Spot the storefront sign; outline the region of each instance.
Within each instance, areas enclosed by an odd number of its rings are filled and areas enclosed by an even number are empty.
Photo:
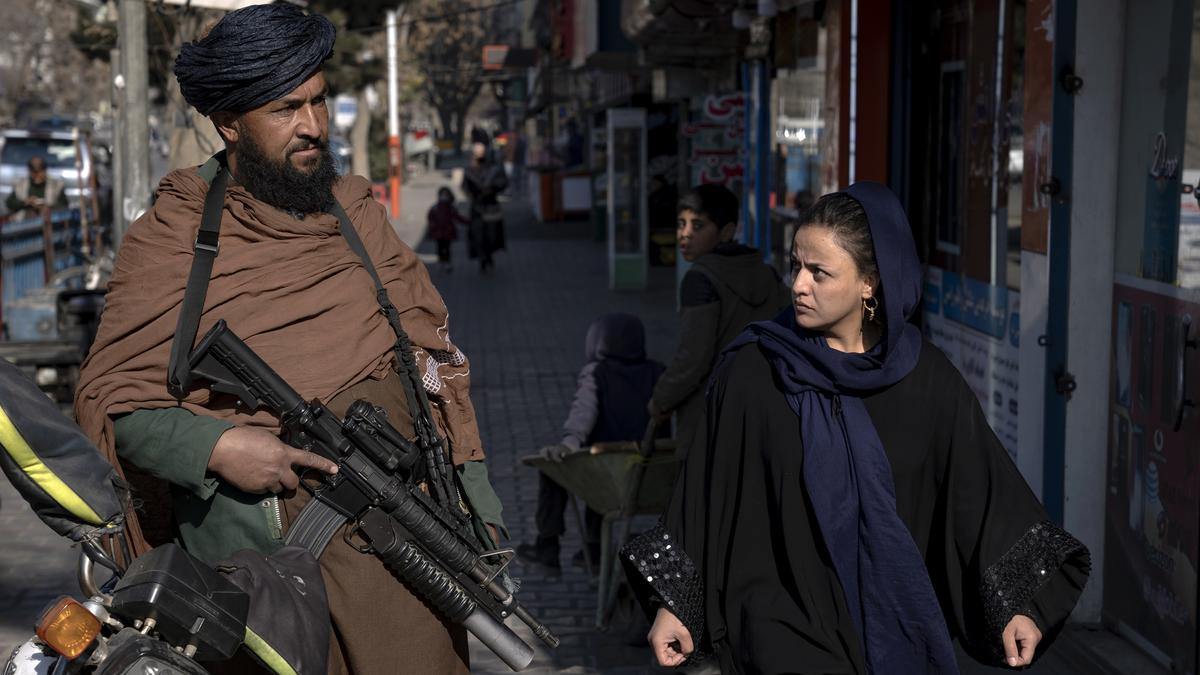
[[[967,383],[975,393],[994,432],[1015,461],[1018,450],[1018,430],[1019,294],[1003,287],[996,287],[930,266],[926,278],[924,296],[924,328],[927,339],[944,351],[960,371]]]
[[[1142,259],[1142,277],[1172,284],[1175,280],[1180,221],[1181,177],[1179,171],[1179,150],[1171,146],[1165,133],[1159,132],[1154,139],[1146,181]]]
[[[692,110],[692,122],[683,126],[682,134],[689,143],[690,149],[689,155],[690,181],[691,185],[715,183],[726,186],[740,197],[743,189],[746,166],[746,150],[744,145],[746,100],[742,92],[724,95],[709,95],[703,100],[700,110]]]

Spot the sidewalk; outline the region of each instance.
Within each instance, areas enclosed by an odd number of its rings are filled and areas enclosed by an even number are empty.
[[[33,634],[34,623],[42,610],[59,595],[67,594],[78,595],[79,591],[75,578],[75,566],[79,551],[69,540],[59,537],[35,517],[31,508],[19,495],[6,478],[0,475],[0,541],[5,542],[0,548],[0,664],[6,659],[10,650]]]
[[[430,272],[449,309],[451,337],[472,361],[472,396],[484,440],[490,474],[503,503],[512,545],[534,539],[538,473],[520,463],[519,458],[561,438],[561,426],[574,393],[576,373],[583,364],[584,335],[591,320],[605,312],[622,311],[639,315],[646,324],[649,355],[665,362],[673,350],[678,336],[673,269],[651,269],[651,288],[643,293],[619,294],[608,291],[604,244],[592,242],[590,223],[536,224],[524,203],[506,203],[507,250],[496,255],[496,268],[484,276],[467,256],[463,237],[453,245],[454,272],[446,275],[431,265]],[[545,568],[513,562],[513,573],[522,580],[521,599],[539,619],[549,624],[563,642],[552,654],[537,643],[538,656],[526,673],[637,673],[654,671],[648,647],[623,645],[620,635],[597,633],[594,628],[596,589],[583,570],[570,566],[570,558],[582,545],[569,514],[568,534],[564,537],[561,574],[548,577]],[[472,672],[505,673],[512,672],[482,645],[472,640]],[[509,624],[532,644],[534,639],[519,621]],[[417,249],[420,254],[433,254],[432,242],[423,242]]]

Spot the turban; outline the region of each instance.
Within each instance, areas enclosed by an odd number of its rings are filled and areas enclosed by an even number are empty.
[[[184,45],[173,67],[185,100],[205,116],[218,111],[245,112],[290,93],[311,76],[332,53],[336,31],[332,23],[322,15],[307,15],[293,4],[252,5],[226,14],[202,39]]]

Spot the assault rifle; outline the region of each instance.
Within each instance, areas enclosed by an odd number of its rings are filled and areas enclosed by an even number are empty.
[[[362,540],[359,551],[375,554],[414,591],[451,620],[461,624],[517,672],[530,663],[534,651],[503,623],[510,614],[519,617],[547,646],[557,647],[559,640],[519,604],[504,569],[513,556],[511,549],[486,550],[475,533],[453,479],[453,470],[440,445],[419,447],[388,423],[382,410],[361,399],[353,403],[342,420],[317,400],[307,402],[221,321],[208,331],[189,358],[191,375],[210,381],[212,390],[237,396],[240,405],[251,411],[263,405],[280,419],[285,442],[337,462],[337,474],[307,473],[301,482],[314,496],[289,530],[287,543],[303,545],[318,557],[328,541],[348,521],[353,523],[346,540]]]

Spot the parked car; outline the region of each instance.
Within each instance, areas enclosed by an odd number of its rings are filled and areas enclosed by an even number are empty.
[[[12,192],[17,182],[28,174],[28,161],[36,155],[45,158],[49,176],[63,182],[69,205],[73,207],[78,206],[82,188],[84,200],[91,200],[91,176],[96,173],[101,215],[107,214],[111,199],[111,181],[104,167],[96,163],[87,135],[80,135],[78,139],[78,159],[81,168],[76,169],[77,155],[77,144],[75,135],[72,131],[54,130],[6,130],[0,133],[0,206]]]
[[[114,257],[110,248],[104,255],[83,265],[70,267],[55,274],[47,285],[6,303],[0,347],[0,357],[17,366],[66,411],[70,410],[78,380],[79,368],[94,339],[104,304],[104,296],[114,263]]]

